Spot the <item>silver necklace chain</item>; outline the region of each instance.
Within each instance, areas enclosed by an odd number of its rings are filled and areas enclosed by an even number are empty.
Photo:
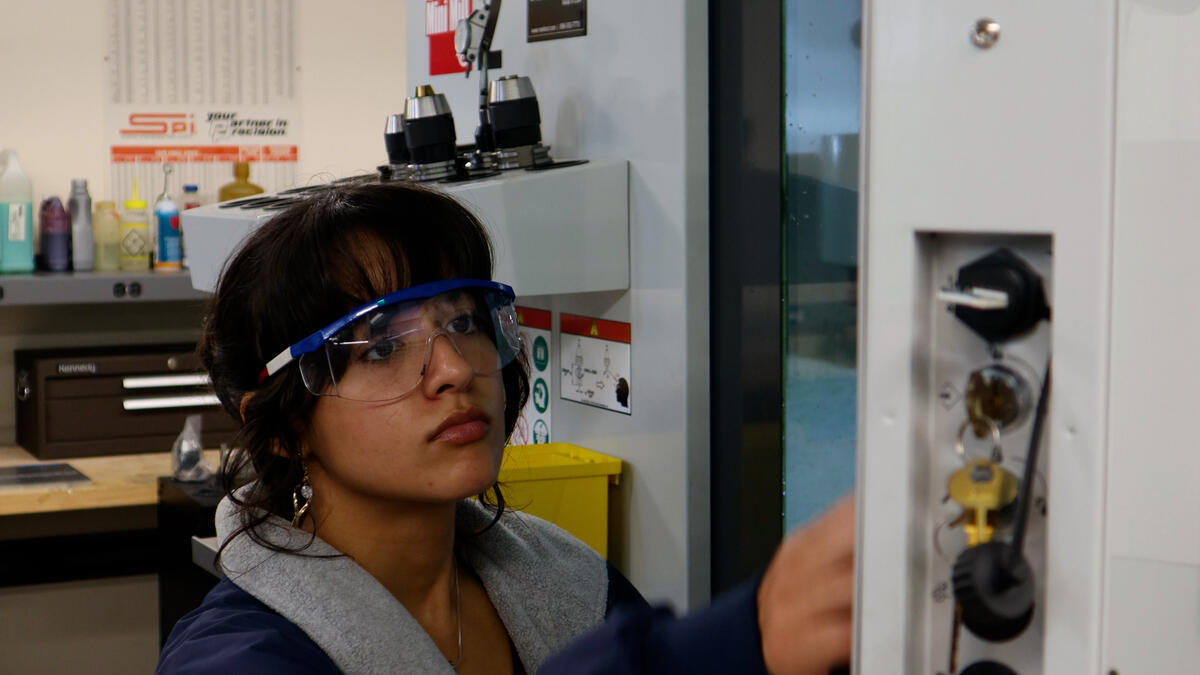
[[[457,634],[457,656],[454,660],[449,662],[450,667],[456,670],[463,657],[462,638],[461,605],[461,598],[459,580],[459,575],[456,555],[454,558],[454,579],[455,599]]]

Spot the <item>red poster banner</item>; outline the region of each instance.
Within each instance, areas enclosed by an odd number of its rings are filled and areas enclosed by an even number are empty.
[[[518,324],[524,326],[548,331],[552,329],[552,316],[550,311],[522,306],[516,306]]]
[[[631,324],[627,323],[563,313],[560,317],[560,333],[601,339],[629,344],[631,340]]]
[[[159,163],[164,162],[178,163],[183,162],[296,162],[298,155],[298,147],[293,145],[277,145],[171,146],[121,146],[113,145],[110,150],[110,161],[117,164],[147,162]]]

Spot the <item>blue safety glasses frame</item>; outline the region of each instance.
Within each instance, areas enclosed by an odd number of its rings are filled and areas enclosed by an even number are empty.
[[[489,320],[492,324],[488,338],[497,350],[498,360],[496,370],[514,360],[521,347],[514,308],[515,294],[510,286],[489,280],[471,279],[448,279],[421,284],[393,292],[355,308],[344,316],[288,347],[269,361],[259,374],[260,383],[293,361],[313,354],[327,345],[332,338],[362,319],[394,305],[428,300],[455,291],[473,292],[486,297]],[[445,335],[462,355],[462,350],[452,337],[456,331],[439,328],[426,337],[430,344],[437,335]],[[306,386],[312,391],[309,377],[305,377]],[[357,399],[362,400],[388,400],[399,395],[381,399]]]

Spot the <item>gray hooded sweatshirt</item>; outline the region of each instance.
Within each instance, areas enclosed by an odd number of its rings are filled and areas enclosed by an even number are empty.
[[[221,567],[233,583],[299,627],[346,673],[454,673],[443,654],[408,611],[368,572],[325,542],[273,516],[257,530],[267,541],[292,549],[303,549],[300,555],[270,551],[243,534],[232,539],[221,555]],[[554,525],[530,515],[507,511],[499,522],[481,535],[470,535],[486,526],[493,514],[472,500],[459,503],[456,516],[459,552],[481,580],[507,630],[526,669],[534,673],[549,656],[604,621],[608,595],[606,562],[585,544]],[[227,498],[219,504],[216,518],[218,541],[223,542],[241,526],[240,508]]]

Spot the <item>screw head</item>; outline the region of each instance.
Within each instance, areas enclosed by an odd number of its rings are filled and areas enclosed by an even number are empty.
[[[1000,38],[1000,26],[998,22],[989,18],[981,18],[976,22],[971,36],[972,42],[975,46],[981,49],[988,49],[994,46]]]

